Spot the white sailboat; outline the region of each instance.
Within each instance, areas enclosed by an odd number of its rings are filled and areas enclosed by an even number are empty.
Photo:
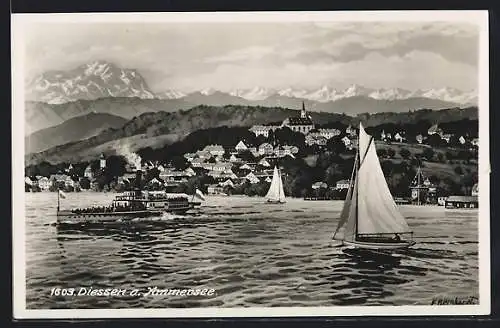
[[[367,134],[360,123],[359,131],[358,148],[348,191],[340,217],[340,221],[332,239],[341,241],[345,245],[361,248],[379,250],[408,248],[416,243],[412,240],[413,233],[397,207],[391,194],[383,173],[377,154],[373,137]],[[399,236],[410,236],[410,240],[404,240]]]
[[[285,195],[283,187],[283,184],[279,170],[276,166],[274,168],[273,177],[268,193],[266,194],[267,202],[270,203],[285,203]]]

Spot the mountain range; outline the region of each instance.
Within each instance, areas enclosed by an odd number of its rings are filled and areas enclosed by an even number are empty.
[[[456,104],[462,106],[477,105],[477,91],[473,90],[465,92],[454,88],[446,87],[434,89],[424,89],[411,91],[399,88],[375,89],[354,84],[342,90],[338,90],[326,85],[313,89],[301,89],[289,87],[282,89],[274,89],[258,86],[248,89],[236,89],[225,92],[212,87],[189,93],[174,89],[170,89],[157,92],[152,91],[148,86],[145,80],[137,70],[120,68],[113,64],[105,61],[94,61],[66,71],[48,71],[27,82],[26,87],[26,99],[53,104],[59,104],[81,100],[93,100],[105,97],[136,97],[144,99],[182,99],[200,95],[207,97],[217,96],[221,98],[223,94],[229,97],[239,98],[243,101],[262,101],[277,96],[326,103],[348,98],[362,96],[377,100],[385,100],[390,101],[417,98],[427,98]]]
[[[378,122],[392,121],[396,116],[408,119],[416,118],[413,113],[419,109],[437,110],[449,109],[445,111],[418,112],[431,117],[435,121],[442,121],[443,117],[468,118],[477,115],[477,108],[468,106],[477,102],[477,97],[474,92],[466,93],[450,88],[411,91],[400,89],[371,89],[356,84],[340,91],[327,86],[312,90],[288,88],[279,90],[260,87],[249,89],[237,89],[225,92],[212,88],[186,93],[173,89],[153,92],[139,72],[132,69],[124,69],[103,61],[95,61],[67,71],[49,71],[26,82],[25,123],[26,162],[57,161],[91,158],[101,152],[112,152],[120,142],[135,147],[158,147],[178,140],[194,130],[224,126],[246,126],[280,121],[293,114],[304,105],[318,124],[339,121],[349,122],[361,118],[368,123],[367,117]]]

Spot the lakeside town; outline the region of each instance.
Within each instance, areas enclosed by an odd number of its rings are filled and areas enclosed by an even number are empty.
[[[250,196],[265,196],[272,179],[274,165],[281,168],[285,193],[293,197],[301,197],[307,200],[345,199],[350,183],[350,170],[357,147],[357,129],[350,125],[344,128],[341,124],[320,125],[314,122],[303,104],[300,113],[275,124],[255,125],[249,128],[234,145],[205,143],[209,138],[200,138],[196,151],[177,154],[172,148],[164,152],[172,155],[162,160],[157,158],[159,150],[146,149],[133,153],[125,147],[117,151],[117,155],[101,156],[93,161],[85,163],[66,163],[55,165],[46,162],[26,168],[25,191],[39,192],[63,190],[68,192],[91,191],[129,191],[134,184],[135,172],[139,170],[145,172],[141,187],[147,190],[157,190],[193,194],[197,188],[210,195],[244,194]],[[401,204],[434,204],[445,205],[446,200],[455,207],[478,207],[477,160],[478,139],[467,120],[444,124],[434,124],[429,127],[418,123],[401,127],[393,124],[388,124],[368,129],[378,145],[378,155],[385,160],[381,163],[396,201]],[[438,175],[439,169],[454,163],[453,174],[459,177],[458,181],[446,176],[450,172]]]

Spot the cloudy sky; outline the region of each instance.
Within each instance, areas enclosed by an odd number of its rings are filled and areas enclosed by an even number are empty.
[[[63,24],[47,23],[28,27],[26,41],[26,66],[29,77],[44,71],[70,69],[93,60],[106,60],[125,68],[135,68],[144,76],[153,92],[171,88],[190,91],[211,87],[221,90],[259,86],[271,88],[315,88],[325,85],[340,89],[352,84],[360,84],[367,87],[380,88],[400,87],[412,90],[423,88],[453,87],[464,90],[477,89],[478,63],[478,42],[479,32],[476,26],[466,24],[448,23],[361,22],[349,23],[245,23],[128,23],[83,23]]]

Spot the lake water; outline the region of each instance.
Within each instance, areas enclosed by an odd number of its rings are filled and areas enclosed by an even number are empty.
[[[392,256],[376,257],[371,254],[349,252],[331,242],[342,205],[342,201],[306,201],[292,198],[284,205],[265,204],[262,198],[238,197],[208,197],[199,212],[182,216],[166,215],[153,221],[139,221],[126,226],[60,227],[56,226],[57,193],[26,193],[26,300],[28,309],[71,308],[125,308],[299,306],[366,305],[430,305],[434,297],[461,297],[478,296],[478,210],[449,210],[436,206],[400,206],[401,210],[414,232],[415,246]],[[215,288],[214,296],[131,296],[103,297],[81,296],[50,296],[51,288],[112,288],[145,290],[155,286],[160,289]],[[115,193],[70,193],[61,202],[61,209],[94,205],[109,205]]]

